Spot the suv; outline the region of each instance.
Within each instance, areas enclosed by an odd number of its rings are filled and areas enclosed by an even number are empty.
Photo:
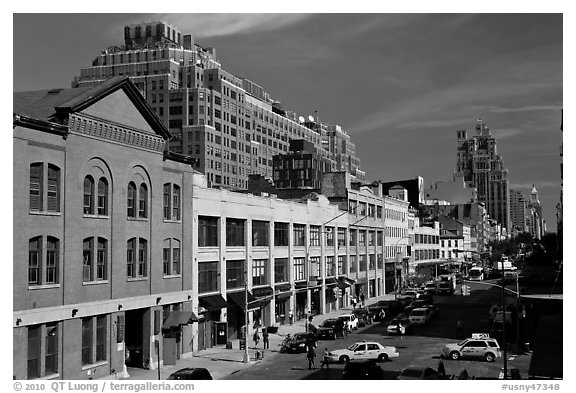
[[[416,308],[411,311],[409,318],[410,322],[416,325],[426,325],[431,321],[432,317],[432,310],[429,308]]]
[[[345,321],[335,318],[331,318],[324,321],[318,328],[317,335],[319,339],[326,339],[324,338],[332,339],[336,339],[337,336],[344,336],[344,331]]]
[[[344,320],[348,325],[349,330],[357,330],[358,328],[358,321],[357,317],[353,314],[343,314],[338,317],[338,318]]]
[[[501,357],[500,348],[498,343],[495,338],[490,338],[488,334],[473,334],[473,337],[464,340],[455,344],[447,344],[443,350],[442,355],[453,360],[457,360],[464,357],[471,358],[482,358],[488,362],[492,362],[497,358]]]

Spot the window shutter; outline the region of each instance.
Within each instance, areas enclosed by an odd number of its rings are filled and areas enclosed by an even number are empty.
[[[124,341],[125,333],[125,316],[123,315],[118,315],[117,318],[117,336],[116,340],[118,344]]]
[[[42,209],[43,178],[43,164],[41,163],[30,164],[30,211],[41,211]]]
[[[48,205],[47,207],[49,212],[59,212],[60,210],[59,200],[60,196],[60,169],[52,165],[48,165],[48,182],[47,199]]]

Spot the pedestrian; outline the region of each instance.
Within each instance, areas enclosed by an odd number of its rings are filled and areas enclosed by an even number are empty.
[[[397,326],[396,327],[397,332],[401,339],[403,339],[403,334],[402,330],[403,326],[402,327],[402,323],[399,319]]]
[[[292,325],[294,321],[294,315],[292,310],[290,308],[289,313],[289,321],[290,325]]]
[[[351,302],[354,310],[356,307],[356,299],[354,296],[351,300]]]
[[[364,307],[365,303],[365,297],[362,291],[360,294],[360,296],[361,306]]]
[[[323,360],[320,368],[322,369],[325,365],[328,370],[329,368],[329,353],[327,348],[325,348],[323,356]]]
[[[458,318],[457,323],[457,327],[456,334],[457,338],[464,338],[464,325],[462,320]]]
[[[262,331],[263,343],[264,349],[269,349],[269,334],[267,329],[265,328],[264,327]]]
[[[381,309],[379,314],[379,318],[380,322],[384,322],[386,314],[384,310],[385,309]]]
[[[445,368],[444,364],[442,360],[440,360],[438,364],[438,370],[437,368],[438,374],[440,374],[443,378],[446,375]]]
[[[255,347],[257,347],[259,342],[260,338],[258,331],[258,329],[256,329],[253,336],[253,340],[255,344]]]
[[[309,366],[309,370],[311,370],[315,369],[315,360],[316,354],[314,348],[314,346],[310,344],[311,345],[308,345],[307,353],[307,357]]]

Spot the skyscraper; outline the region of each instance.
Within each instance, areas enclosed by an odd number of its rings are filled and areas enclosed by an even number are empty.
[[[230,188],[247,189],[249,174],[260,174],[272,178],[272,156],[289,152],[289,142],[294,139],[303,139],[311,142],[322,155],[337,162],[342,160],[341,151],[333,152],[328,149],[331,140],[329,132],[322,134],[322,129],[310,115],[307,122],[304,117],[283,108],[282,103],[271,99],[265,89],[248,79],[235,76],[222,69],[214,48],[206,48],[194,43],[191,35],[183,35],[178,29],[163,21],[126,26],[124,32],[124,46],[110,46],[92,61],[92,65],[81,69],[80,76],[74,79],[73,86],[92,86],[117,75],[129,76],[154,110],[173,135],[169,145],[169,150],[194,157],[196,169],[206,174],[209,181],[212,185]],[[348,139],[347,144],[339,143],[345,150],[346,170],[360,180],[364,180],[359,161],[355,155],[355,147]],[[328,130],[339,126],[326,126]]]
[[[527,216],[527,220],[529,227],[530,233],[537,239],[541,239],[545,231],[545,227],[542,214],[542,208],[539,199],[538,192],[534,184],[530,194],[530,199],[528,203]]]
[[[510,190],[510,217],[512,229],[519,232],[523,232],[527,231],[527,222],[526,217],[527,205],[526,200],[523,194],[520,190]]]
[[[458,146],[457,151],[457,172],[463,174],[467,186],[477,188],[479,202],[485,203],[489,216],[499,221],[503,227],[509,232],[510,228],[510,207],[508,177],[508,171],[504,166],[503,158],[497,152],[497,146],[495,138],[490,133],[490,129],[480,120],[476,127],[476,134],[468,139],[467,130],[457,130],[457,137]]]

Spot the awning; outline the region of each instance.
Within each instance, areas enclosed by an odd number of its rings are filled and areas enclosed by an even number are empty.
[[[177,328],[181,325],[186,325],[192,322],[198,322],[198,319],[195,314],[191,311],[171,311],[168,317],[165,321],[162,327],[163,329],[167,329],[175,327]]]
[[[287,292],[282,292],[278,293],[275,295],[277,300],[283,299],[290,298],[290,297],[292,293],[291,291],[285,291]]]
[[[350,286],[351,285],[349,285],[340,279],[333,277],[329,277],[331,278],[327,278],[325,281],[327,285],[331,285],[335,284],[341,289],[345,289]]]
[[[245,296],[246,296],[244,290],[239,292],[235,292],[227,293],[227,297],[228,301],[234,303],[244,310],[246,301]],[[255,303],[259,300],[251,294],[253,293],[248,291],[248,310],[259,308],[260,306]]]
[[[338,278],[342,281],[348,286],[350,286],[356,283],[356,281],[355,280],[345,276],[341,276],[343,277]]]
[[[211,311],[228,307],[227,306],[227,301],[223,298],[221,294],[216,294],[214,295],[210,295],[199,298],[199,304],[207,310]]]

